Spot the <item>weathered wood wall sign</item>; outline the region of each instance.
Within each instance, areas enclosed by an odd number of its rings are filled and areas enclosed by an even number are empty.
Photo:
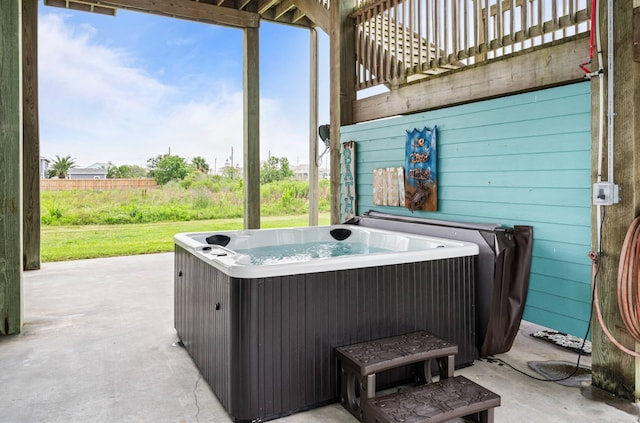
[[[407,131],[406,139],[405,178],[405,206],[413,212],[416,210],[437,211],[437,173],[436,162],[437,158],[436,145],[436,125],[430,130],[425,127],[423,130],[414,129],[413,131]]]
[[[356,216],[357,211],[356,196],[355,174],[356,150],[356,145],[354,141],[350,141],[342,144],[343,148],[342,155],[341,171],[342,177],[342,208],[342,222]]]
[[[373,170],[373,187],[374,205],[393,206],[405,206],[404,177],[404,167],[396,167],[394,168],[378,168]]]

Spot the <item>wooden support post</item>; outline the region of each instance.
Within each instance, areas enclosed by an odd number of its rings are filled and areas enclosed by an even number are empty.
[[[244,143],[243,147],[244,157],[244,229],[256,229],[260,227],[260,118],[259,65],[259,28],[245,28],[243,39],[243,59],[244,64],[243,81],[244,107]]]
[[[309,121],[309,226],[318,226],[319,191],[318,160],[318,36],[316,28],[310,29],[310,76]]]
[[[22,324],[22,150],[22,127],[21,28],[21,0],[0,0],[0,213],[0,334],[6,335],[20,333]]]
[[[634,350],[634,340],[624,328],[619,311],[617,297],[617,282],[618,266],[622,244],[629,225],[640,212],[640,141],[640,67],[640,63],[633,62],[633,41],[632,8],[625,2],[614,2],[614,9],[614,97],[614,180],[620,187],[620,203],[606,207],[603,231],[603,256],[597,282],[601,308],[605,323],[614,336],[629,349]],[[638,369],[632,357],[620,351],[609,341],[594,316],[593,330],[592,381],[595,386],[622,397],[638,400],[638,388],[635,382]],[[598,151],[597,145],[598,103],[598,78],[594,78],[592,84],[592,137],[593,177],[595,181]],[[606,54],[612,53],[607,50],[607,1],[599,2],[605,67],[607,61]],[[592,243],[596,247],[598,242],[595,229],[597,224],[594,210],[592,222],[594,226]],[[606,181],[607,167],[607,156],[605,147],[603,174]],[[605,97],[604,101],[605,139],[606,135],[607,110]],[[607,69],[602,83],[607,84]]]
[[[340,126],[353,123],[353,102],[356,98],[355,83],[355,68],[356,64],[355,43],[355,24],[349,16],[353,11],[356,5],[356,0],[331,0],[330,5],[331,22],[330,41],[330,148],[331,214],[331,224],[340,223]]]
[[[37,36],[37,26],[38,0],[22,0],[22,40],[23,114],[23,226],[23,270],[36,270],[40,268],[41,261],[40,252],[40,161],[38,107]]]

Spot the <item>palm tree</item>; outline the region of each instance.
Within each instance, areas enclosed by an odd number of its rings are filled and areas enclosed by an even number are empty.
[[[60,157],[56,155],[56,159],[52,163],[49,170],[49,177],[57,177],[61,179],[66,179],[69,169],[76,166],[75,160],[68,155],[63,157]]]
[[[195,168],[200,172],[206,174],[209,172],[210,168],[206,161],[203,157],[199,156],[197,156],[192,159],[192,163]]]

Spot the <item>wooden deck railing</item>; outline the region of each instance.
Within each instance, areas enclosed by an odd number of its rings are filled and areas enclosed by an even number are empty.
[[[362,0],[352,16],[356,22],[357,90],[384,83],[392,87],[468,65],[478,63],[590,30],[591,0]]]

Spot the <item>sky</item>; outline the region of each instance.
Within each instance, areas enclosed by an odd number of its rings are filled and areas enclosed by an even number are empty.
[[[79,167],[101,162],[144,166],[149,158],[168,153],[181,156],[189,161],[196,156],[203,156],[212,169],[221,167],[233,152],[233,162],[242,165],[243,125],[242,64],[242,30],[119,10],[115,17],[44,6],[39,4],[38,50],[40,147],[42,157],[71,156]],[[309,30],[262,21],[260,29],[261,161],[270,156],[287,157],[292,165],[308,163],[309,77]],[[327,35],[318,28],[320,44],[319,124],[329,122],[329,48]]]

